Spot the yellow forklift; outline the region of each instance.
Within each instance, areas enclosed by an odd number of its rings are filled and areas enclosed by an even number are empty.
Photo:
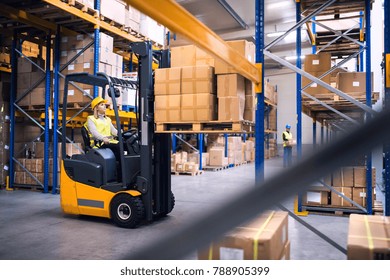
[[[60,189],[61,206],[64,212],[69,214],[86,215],[110,218],[118,227],[133,228],[144,222],[150,222],[157,218],[165,216],[173,210],[175,202],[174,196],[171,190],[170,156],[171,138],[170,134],[154,134],[154,86],[152,65],[153,59],[158,59],[160,67],[169,67],[169,51],[153,51],[150,42],[131,43],[131,50],[139,57],[139,78],[136,82],[111,77],[103,73],[92,75],[85,73],[68,74],[65,78],[62,115],[67,116],[67,105],[69,82],[100,87],[103,99],[107,95],[111,98],[115,115],[114,120],[120,132],[120,121],[116,99],[120,94],[120,88],[138,88],[138,117],[136,127],[118,134],[118,138],[121,156],[118,163],[113,152],[109,149],[88,147],[89,141],[87,133],[82,131],[86,148],[84,154],[68,156],[66,152],[66,121],[62,122],[62,147],[60,151],[62,155]],[[121,167],[121,172],[117,172],[117,166]]]

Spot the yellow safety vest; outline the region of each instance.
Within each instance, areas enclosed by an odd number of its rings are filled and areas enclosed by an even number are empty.
[[[87,124],[89,119],[95,124],[97,131],[100,134],[107,137],[112,137],[111,132],[111,119],[108,117],[104,117],[104,119],[98,118],[97,119],[93,116],[89,116],[87,117],[87,121],[84,125],[88,132],[91,140],[91,147],[95,146],[94,145],[94,140],[92,135],[88,129],[88,125]],[[118,143],[118,141],[114,139],[110,138],[109,142],[114,144]]]
[[[292,140],[292,133],[290,132],[285,131],[284,130],[283,135],[284,136],[283,139]],[[290,146],[289,144],[288,146],[288,141],[283,141],[283,147]]]

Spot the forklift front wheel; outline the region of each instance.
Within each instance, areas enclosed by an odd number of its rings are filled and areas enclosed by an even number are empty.
[[[145,211],[143,203],[140,197],[133,197],[127,194],[119,194],[112,199],[111,206],[110,210],[111,218],[116,225],[120,227],[129,228],[134,228],[138,226],[140,222],[144,219]]]

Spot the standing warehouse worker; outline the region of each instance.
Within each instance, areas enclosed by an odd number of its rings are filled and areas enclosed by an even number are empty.
[[[283,167],[286,167],[291,166],[292,162],[292,153],[293,137],[291,132],[290,131],[291,127],[288,123],[286,126],[286,130],[284,131],[282,135],[284,152],[283,163]]]

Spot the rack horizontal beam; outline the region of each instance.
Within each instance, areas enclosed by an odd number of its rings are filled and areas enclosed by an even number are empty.
[[[174,1],[166,0],[155,1],[153,0],[125,0],[125,2],[154,19],[172,31],[186,37],[196,45],[203,49],[215,57],[220,59],[232,66],[242,75],[256,83],[261,83],[261,70],[254,64],[250,62],[241,54],[230,46],[221,38],[182,7]]]
[[[57,32],[57,24],[42,19],[38,17],[32,15],[23,10],[19,10],[3,4],[0,4],[0,14],[6,17],[23,23],[37,28],[42,30],[53,31],[54,33]],[[77,33],[68,29],[64,28],[61,28],[61,32],[65,35],[72,36],[76,35]]]

